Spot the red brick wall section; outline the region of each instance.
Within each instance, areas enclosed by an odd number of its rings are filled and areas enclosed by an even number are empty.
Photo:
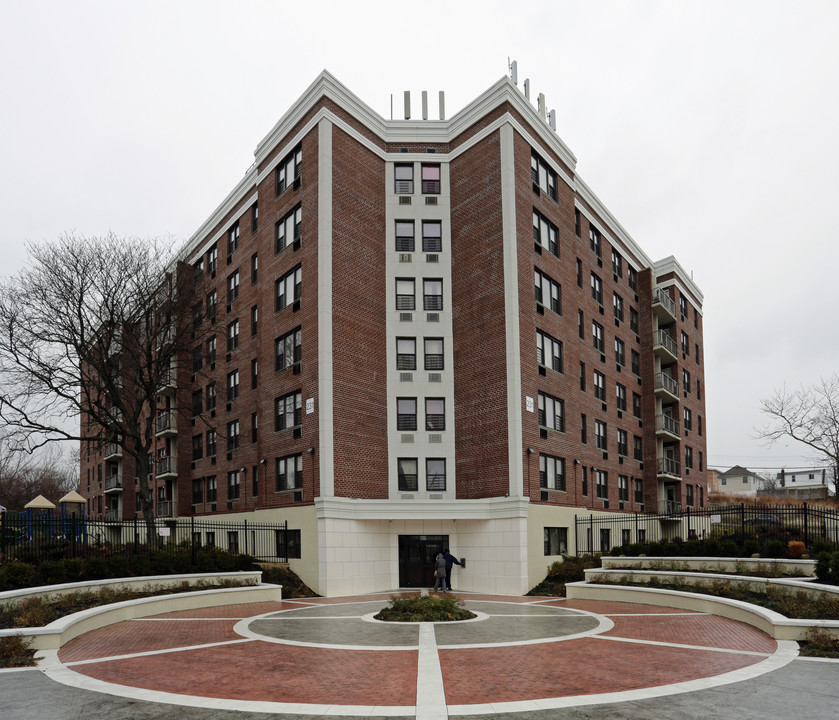
[[[389,306],[385,267],[385,163],[337,128],[333,129],[333,293],[334,445],[335,491],[336,496],[379,499],[388,497],[387,410],[385,308]]]

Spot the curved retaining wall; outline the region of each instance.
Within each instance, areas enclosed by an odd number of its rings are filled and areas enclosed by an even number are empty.
[[[655,566],[672,566],[682,570],[697,571],[701,572],[705,569],[717,572],[738,572],[743,569],[767,567],[778,570],[785,575],[803,577],[815,577],[815,560],[799,560],[764,558],[681,557],[675,556],[603,556],[601,560],[602,567],[608,569],[616,568],[663,569]]]

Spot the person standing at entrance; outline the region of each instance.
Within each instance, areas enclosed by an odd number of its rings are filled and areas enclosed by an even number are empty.
[[[443,556],[445,563],[445,569],[446,585],[449,591],[452,591],[451,575],[453,564],[462,565],[450,552],[448,548],[445,548],[443,552]]]
[[[446,561],[442,553],[438,553],[435,562],[435,582],[434,589],[435,593],[439,588],[444,594],[447,590],[446,579]]]

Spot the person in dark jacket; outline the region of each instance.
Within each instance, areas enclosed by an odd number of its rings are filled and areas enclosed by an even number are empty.
[[[442,553],[438,553],[435,560],[435,569],[434,573],[435,579],[434,592],[438,591],[439,588],[444,594],[447,590],[446,579],[446,562]]]
[[[462,565],[454,556],[450,554],[449,549],[445,548],[443,552],[443,557],[445,561],[445,568],[446,586],[450,592],[452,588],[451,579],[451,575],[453,564]]]

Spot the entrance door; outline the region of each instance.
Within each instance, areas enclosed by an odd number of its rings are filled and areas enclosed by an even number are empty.
[[[399,587],[406,588],[431,587],[434,583],[433,572],[436,555],[448,547],[448,535],[399,535]]]

